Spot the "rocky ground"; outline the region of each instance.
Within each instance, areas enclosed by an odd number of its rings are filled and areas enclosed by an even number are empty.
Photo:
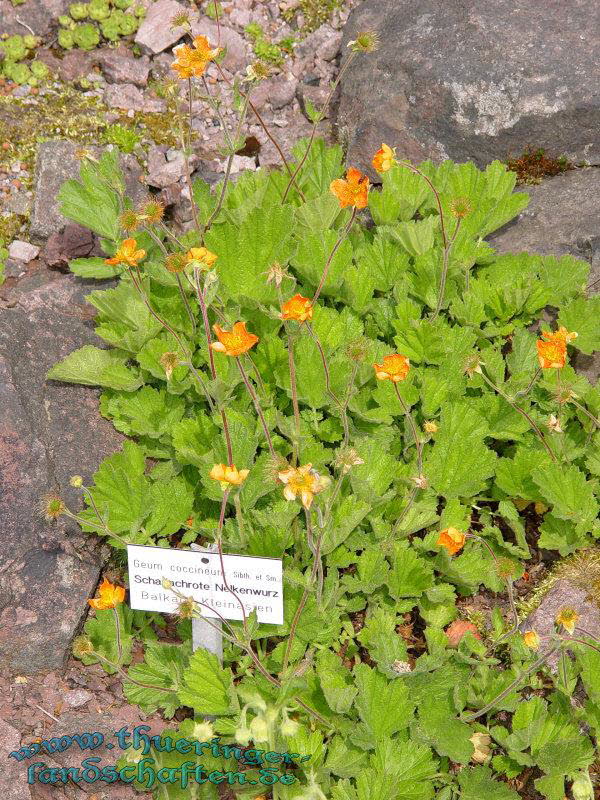
[[[65,52],[56,47],[57,18],[68,8],[68,0],[28,0],[20,6],[0,0],[0,33],[24,33],[29,28],[42,39],[36,56],[48,65],[57,79],[38,87],[0,85],[0,251],[3,237],[8,248],[5,283],[0,288],[0,472],[2,477],[0,563],[0,792],[15,800],[132,798],[138,795],[126,786],[81,789],[26,785],[24,765],[5,758],[9,752],[38,738],[93,730],[111,731],[143,722],[159,732],[165,723],[157,716],[149,719],[123,700],[119,679],[70,659],[70,643],[81,624],[106,555],[75,529],[49,527],[34,511],[44,490],[62,491],[71,501],[68,478],[75,470],[89,480],[102,458],[119,447],[120,437],[98,413],[96,391],[45,382],[46,369],[72,349],[96,340],[86,294],[98,286],[67,275],[69,259],[99,254],[97,239],[79,226],[65,223],[55,203],[60,184],[78,173],[77,151],[82,147],[103,146],[120,137],[118,125],[137,137],[122,163],[131,196],[141,198],[149,191],[161,195],[173,223],[185,229],[190,219],[182,179],[183,164],[173,113],[160,88],[181,33],[164,24],[183,7],[183,0],[147,1],[147,14],[137,33],[117,46]],[[503,252],[571,253],[592,262],[591,292],[600,290],[600,237],[597,200],[600,190],[597,93],[592,84],[591,53],[585,21],[593,18],[592,0],[575,0],[569,13],[545,21],[540,41],[522,41],[523,18],[486,10],[489,18],[462,2],[408,4],[397,0],[351,0],[332,13],[324,24],[307,16],[322,0],[235,0],[222,3],[221,43],[227,46],[225,78],[242,75],[256,45],[246,26],[258,22],[271,44],[293,37],[294,45],[255,93],[254,102],[286,153],[311,128],[305,113],[307,99],[319,105],[338,70],[345,43],[359,29],[375,24],[383,33],[380,51],[355,63],[342,84],[338,115],[323,123],[324,136],[338,135],[357,165],[367,168],[370,154],[384,140],[399,146],[399,154],[417,159],[426,156],[486,161],[517,155],[527,146],[543,146],[581,166],[526,188],[532,202],[518,220],[494,236],[493,245]],[[204,104],[193,104],[194,170],[211,182],[219,179],[224,169],[221,123]],[[248,119],[246,149],[235,159],[235,172],[277,164],[277,153],[255,119]],[[225,125],[234,125],[230,90],[212,66],[208,73],[210,85],[223,92]],[[194,30],[216,41],[216,25],[203,4],[193,16]],[[563,580],[536,612],[539,629],[552,618],[557,592],[573,591]],[[502,22],[502,48],[489,59],[486,39]],[[578,365],[593,382],[600,374],[597,355]],[[588,608],[587,628],[600,625],[597,608]],[[537,15],[540,4],[525,0],[521,14]],[[452,58],[438,58],[440,36]],[[62,763],[76,764],[72,751]]]

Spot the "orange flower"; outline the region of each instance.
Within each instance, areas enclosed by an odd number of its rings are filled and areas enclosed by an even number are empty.
[[[194,262],[198,262],[203,266],[207,268],[211,268],[217,260],[218,256],[210,251],[205,247],[200,247],[196,248],[192,248],[186,252],[186,259],[187,263]]]
[[[113,266],[120,264],[125,264],[131,267],[137,266],[138,262],[145,258],[147,252],[142,249],[137,249],[137,244],[136,240],[132,238],[128,238],[122,242],[114,257],[105,260],[105,264]]]
[[[106,579],[104,579],[98,590],[98,597],[93,599],[88,600],[89,605],[96,610],[101,610],[114,609],[118,605],[122,603],[125,597],[125,588],[112,584]]]
[[[383,142],[382,145],[373,158],[372,163],[373,168],[379,173],[385,173],[395,164],[395,148],[391,148]]]
[[[576,339],[578,336],[578,332],[569,332],[564,326],[560,326],[558,330],[553,334],[546,332],[542,332],[543,339],[544,338],[552,337],[556,339],[562,339],[566,344],[570,344],[572,340]]]
[[[450,527],[440,532],[436,545],[445,547],[451,556],[460,551],[464,546],[466,541],[466,535],[454,527]]]
[[[296,294],[292,298],[282,305],[282,313],[279,315],[282,320],[294,320],[300,323],[313,319],[313,307],[311,302],[308,298],[304,297],[300,294]]]
[[[316,470],[312,469],[312,464],[309,464],[296,468],[291,467],[283,471],[278,474],[279,479],[285,486],[283,493],[286,500],[294,500],[299,495],[303,506],[307,509],[310,508],[315,495],[321,492],[329,486],[331,481],[329,477],[320,475]]]
[[[362,174],[357,168],[348,168],[346,175],[346,179],[337,179],[331,182],[330,187],[330,191],[339,199],[341,209],[352,205],[358,209],[362,209],[366,207],[368,203],[369,182],[367,176]]]
[[[565,366],[566,360],[566,345],[563,339],[557,338],[553,338],[547,341],[539,339],[536,342],[539,364],[542,369],[548,369],[553,368],[560,369]]]
[[[231,331],[225,331],[218,324],[212,325],[219,341],[211,343],[211,348],[216,351],[224,353],[227,355],[236,357],[249,351],[260,339],[256,336],[248,332],[244,322],[236,322]]]
[[[564,628],[571,635],[574,633],[576,624],[579,619],[579,615],[578,612],[570,608],[563,608],[556,617],[556,623]]]
[[[566,348],[568,344],[578,336],[577,332],[569,332],[564,326],[560,326],[557,332],[542,331],[541,338],[536,343],[540,366],[544,369],[554,368],[559,369],[565,366],[566,360]]]
[[[529,630],[523,634],[523,641],[525,645],[529,648],[534,650],[538,650],[540,646],[540,638],[538,634],[533,630]]]
[[[396,383],[405,379],[410,369],[410,363],[408,358],[401,354],[392,354],[394,355],[385,356],[382,364],[373,364],[377,380],[391,380]]]
[[[229,466],[224,464],[215,464],[209,474],[210,478],[219,482],[222,490],[226,490],[234,486],[241,486],[249,474],[249,469],[238,470],[234,465]]]
[[[203,75],[209,62],[213,60],[219,54],[219,48],[211,49],[207,37],[203,36],[196,36],[193,41],[193,48],[186,44],[175,47],[173,51],[176,56],[175,61],[171,64],[171,68],[176,71],[181,79],[187,79],[193,76],[200,77]]]

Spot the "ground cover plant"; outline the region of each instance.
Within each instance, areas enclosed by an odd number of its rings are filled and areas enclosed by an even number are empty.
[[[100,235],[106,257],[72,261],[71,272],[86,278],[120,277],[116,287],[92,291],[87,300],[97,309],[96,332],[110,347],[84,346],[53,367],[48,378],[101,387],[100,411],[130,439],[101,465],[89,487],[76,475],[86,510],[72,512],[58,496],[45,498],[48,519],[66,515],[109,543],[121,557],[128,543],[186,548],[192,542],[215,544],[220,552],[283,558],[285,617],[283,626],[258,624],[253,613],[238,623],[223,620],[224,659],[191,647],[190,619],[203,608],[180,594],[179,623],[166,631],[162,616],[129,610],[123,588],[105,581],[74,652],[81,660],[121,674],[127,699],[149,712],[160,709],[171,722],[164,735],[239,746],[246,764],[206,752],[200,756],[152,749],[158,767],[174,769],[188,760],[228,774],[221,785],[162,783],[156,797],[272,796],[300,800],[409,800],[537,797],[591,799],[598,717],[600,651],[594,638],[580,627],[577,609],[562,608],[552,634],[520,629],[513,587],[539,547],[560,556],[592,553],[597,536],[600,394],[570,364],[574,353],[597,350],[599,299],[585,296],[589,265],[570,256],[498,255],[483,239],[522,211],[527,196],[513,192],[516,176],[496,161],[481,172],[472,164],[411,165],[385,144],[373,158],[381,189],[355,168],[344,169],[342,149],[312,138],[300,142],[279,170],[242,174],[234,184],[228,174],[214,190],[200,180],[190,181],[195,227],[183,236],[171,231],[156,200],[131,208],[113,149],[97,160],[83,155],[80,178],[61,189],[62,212]],[[176,50],[174,93],[194,91],[219,111],[203,75],[207,63],[220,58],[218,44],[199,37]],[[241,126],[226,142],[229,166],[242,141],[243,120],[252,110],[252,87],[264,75],[260,65],[249,67],[247,82],[237,87]],[[486,595],[492,609],[474,625],[463,618],[464,597]],[[351,44],[348,60],[374,48],[376,39],[366,33]],[[307,760],[273,764],[264,751],[304,755]],[[131,665],[133,644],[143,644],[144,661]],[[145,754],[139,749],[121,761],[136,764]]]

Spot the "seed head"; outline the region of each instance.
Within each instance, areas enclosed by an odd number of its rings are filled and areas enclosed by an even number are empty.
[[[190,30],[191,28],[189,16],[186,12],[180,12],[170,19],[170,29],[180,28],[184,28]]]
[[[269,268],[267,272],[267,283],[272,282],[279,288],[285,278],[289,277],[289,272],[288,274],[287,269],[277,262],[274,262]]]
[[[473,211],[472,206],[468,198],[464,197],[456,197],[450,203],[450,213],[457,219],[463,219]]]
[[[150,224],[155,224],[161,221],[164,215],[165,206],[160,202],[152,198],[147,201],[141,208],[139,213],[142,218]]]
[[[513,580],[515,577],[519,566],[513,560],[503,557],[505,558],[499,558],[496,567],[498,576],[506,580]]]
[[[345,475],[355,466],[359,466],[365,463],[363,459],[359,457],[358,453],[354,448],[348,447],[346,448],[341,448],[338,452],[334,461],[335,466]]]
[[[175,369],[179,364],[179,359],[177,354],[173,352],[166,352],[161,355],[159,362],[164,369],[166,374],[167,380],[170,380]]]
[[[90,655],[94,652],[94,648],[91,639],[85,635],[81,635],[76,637],[73,642],[72,649],[73,654],[76,658],[80,658],[86,655]]]
[[[165,266],[168,271],[173,274],[177,274],[183,272],[187,265],[186,253],[171,253],[166,259]]]
[[[133,232],[139,229],[141,224],[141,220],[136,211],[128,209],[121,214],[119,218],[119,222],[122,229],[127,232]]]
[[[423,426],[426,433],[431,434],[435,434],[440,429],[435,421],[425,421]]]
[[[48,522],[59,518],[65,511],[66,507],[62,499],[57,495],[53,493],[47,493],[43,498],[41,502],[41,511],[43,516]]]
[[[193,597],[187,597],[185,600],[181,601],[178,607],[177,613],[181,619],[191,619],[194,615],[197,609],[197,604]]]
[[[380,36],[375,30],[358,32],[356,39],[349,42],[347,46],[349,48],[354,52],[369,53],[379,50]]]
[[[346,346],[346,354],[349,359],[356,362],[362,362],[368,357],[370,348],[368,340],[364,337],[359,337],[350,341]]]

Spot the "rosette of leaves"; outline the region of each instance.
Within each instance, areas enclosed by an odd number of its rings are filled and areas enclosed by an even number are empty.
[[[234,461],[250,475],[225,508],[224,551],[284,559],[285,622],[280,626],[250,623],[249,634],[269,681],[240,646],[226,642],[223,664],[203,649],[190,654],[190,625],[181,623],[178,643],[150,642],[132,626],[126,631],[145,645],[145,660],[130,667],[124,693],[146,713],[161,709],[169,719],[180,705],[215,717],[214,730],[228,744],[249,730],[258,749],[307,755],[292,771],[296,783],[276,786],[277,798],[331,798],[337,800],[519,799],[509,781],[527,771],[537,792],[549,800],[562,800],[571,781],[593,764],[598,730],[600,655],[575,643],[560,679],[536,667],[536,655],[512,635],[498,651],[487,646],[511,626],[497,609],[478,639],[469,632],[453,647],[443,629],[462,615],[466,597],[505,591],[493,557],[519,575],[532,555],[532,542],[561,556],[591,546],[598,537],[600,435],[591,419],[600,412],[600,392],[569,365],[562,369],[560,390],[572,392],[558,410],[556,374],[537,375],[536,328],[547,306],[566,328],[580,335],[570,346],[588,354],[600,348],[600,298],[585,293],[590,264],[575,258],[496,253],[484,239],[524,209],[527,196],[513,192],[516,177],[497,161],[480,171],[472,164],[420,164],[438,199],[423,178],[398,164],[382,176],[382,187],[370,193],[369,207],[333,251],[350,216],[328,189],[343,173],[341,148],[314,142],[291,190],[286,169],[245,173],[225,190],[223,205],[202,242],[218,256],[207,302],[210,321],[243,319],[260,339],[247,364],[277,457],[290,464],[296,446],[302,463],[335,477],[334,486],[315,499],[322,527],[323,591],[310,593],[297,623],[288,670],[283,670],[287,641],[315,560],[299,503],[284,500],[263,429],[236,366],[219,357],[219,381],[213,381],[197,297],[187,282],[184,289],[195,327],[155,237],[169,250],[172,244],[160,225],[133,235],[147,254],[140,267],[149,305],[184,345],[213,405],[188,367],[180,362],[167,377],[162,358],[179,344],[148,309],[127,271],[96,258],[72,261],[71,272],[84,278],[120,277],[117,287],[92,291],[86,299],[96,310],[96,332],[107,348],[86,345],[53,367],[49,378],[102,388],[100,412],[129,438],[94,474],[83,523],[97,533],[100,512],[107,541],[120,550],[126,542],[167,546],[214,540],[223,495],[208,471],[226,460],[218,404],[227,408]],[[99,235],[106,255],[112,257],[126,234],[119,227],[125,186],[113,151],[60,189],[61,212]],[[281,297],[266,275],[279,265],[284,300],[296,292],[312,298],[329,257],[331,263],[310,325],[291,329],[299,419],[297,434],[289,367],[288,332],[279,316]],[[373,365],[395,351],[410,358],[410,373],[397,389],[421,436],[424,482],[415,489],[417,455],[414,436],[391,382],[375,382]],[[473,525],[482,541],[470,540],[454,558],[436,545],[440,529]],[[198,180],[193,185],[201,226],[217,207],[219,191]],[[103,620],[88,633],[98,653],[115,653],[114,628]],[[527,420],[513,408],[516,402],[540,428],[559,412],[562,433],[544,427],[546,447]],[[196,230],[179,238],[183,248],[202,245]],[[456,197],[471,210],[456,228]],[[470,724],[461,715],[489,706],[488,712]],[[191,719],[174,726],[175,735],[190,735]],[[474,734],[489,736],[490,748],[476,749]],[[160,797],[179,798],[178,789],[164,785]],[[301,161],[307,142],[299,143],[291,169]],[[466,371],[475,353],[484,372]],[[439,295],[443,264],[448,264],[445,294]],[[538,526],[532,538],[529,514],[535,506]],[[454,244],[447,250],[440,212]],[[169,767],[190,758],[169,753]],[[576,683],[582,692],[575,708],[570,699]]]

